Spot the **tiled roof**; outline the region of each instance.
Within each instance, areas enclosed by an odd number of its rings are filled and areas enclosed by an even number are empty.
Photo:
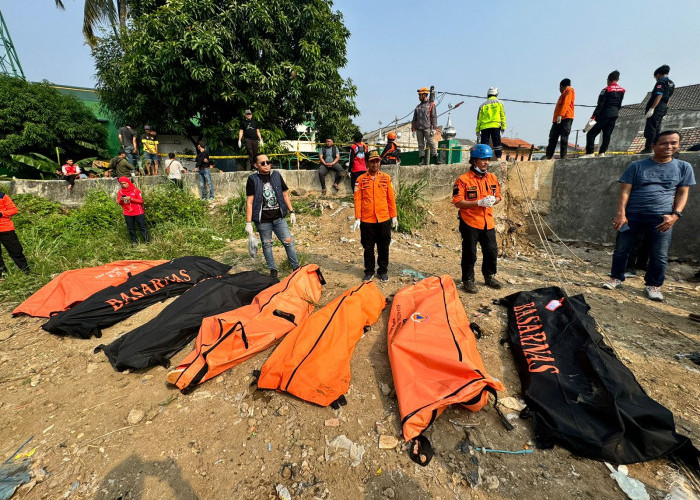
[[[696,144],[700,144],[700,127],[692,127],[690,128],[685,128],[681,129],[681,139],[680,150],[683,151]],[[645,139],[643,135],[643,131],[639,131],[627,150],[630,152],[638,152],[642,150],[645,144]]]
[[[680,87],[676,87],[668,103],[669,111],[676,109],[691,110],[696,110],[700,113],[700,84],[696,84]],[[620,116],[629,116],[639,114],[644,111],[647,102],[650,96],[650,91],[640,103],[622,106],[620,110]]]
[[[501,141],[504,147],[515,149],[519,148],[524,149],[530,149],[533,145],[521,139],[517,138],[511,138],[501,137]]]

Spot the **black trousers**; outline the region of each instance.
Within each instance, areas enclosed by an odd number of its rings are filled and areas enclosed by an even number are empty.
[[[468,225],[460,218],[459,230],[462,237],[462,256],[461,260],[462,278],[462,282],[473,281],[475,278],[474,268],[477,258],[477,243],[480,244],[482,252],[482,273],[484,277],[495,275],[497,271],[497,243],[495,229],[477,229]]]
[[[179,189],[183,190],[184,188],[182,179],[170,178],[170,182],[171,180]]]
[[[139,215],[133,216],[124,215],[129,235],[132,243],[138,243],[138,240],[136,232],[136,226],[137,224],[143,237],[145,242],[149,242],[149,234],[146,225],[144,213]]]
[[[351,172],[351,183],[353,194],[355,190],[355,185],[357,178],[366,172],[367,171],[361,171],[357,172]]]
[[[494,152],[496,158],[501,159],[502,154],[501,132],[500,128],[488,128],[480,130],[480,143],[488,145],[491,143],[492,148]]]
[[[248,152],[249,156],[250,165],[250,169],[254,169],[255,159],[259,151],[259,143],[257,138],[253,139],[248,138],[244,138],[246,148]]]
[[[7,270],[6,266],[2,258],[2,246],[4,246],[11,259],[12,259],[19,269],[26,273],[29,273],[29,267],[26,259],[23,253],[23,248],[14,230],[0,232],[0,274],[4,274]]]
[[[342,179],[342,176],[344,171],[340,164],[337,163],[329,167],[320,163],[318,174],[321,187],[324,191],[326,189],[326,185],[325,178],[326,174],[331,171],[335,172],[334,184],[339,184]]]
[[[644,132],[645,142],[644,150],[651,150],[652,143],[656,136],[660,133],[662,121],[667,112],[667,107],[659,104],[651,117],[646,119]]]
[[[551,158],[553,157],[558,141],[560,142],[560,157],[565,159],[568,149],[568,140],[572,125],[573,119],[562,119],[560,124],[553,122],[549,135],[549,142],[546,151],[546,157]]]
[[[602,139],[598,154],[602,154],[606,152],[609,146],[611,135],[614,129],[617,117],[613,117],[597,121],[596,123],[589,131],[586,135],[586,154],[594,154],[594,149],[595,139],[602,130]]]
[[[391,240],[391,220],[379,223],[369,223],[361,222],[360,226],[361,238],[361,243],[364,250],[364,270],[366,274],[374,274],[375,270],[375,260],[374,247],[377,246],[377,274],[385,274],[388,272],[389,256],[389,248]]]

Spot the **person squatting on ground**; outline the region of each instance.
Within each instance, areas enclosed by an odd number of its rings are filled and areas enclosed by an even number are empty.
[[[117,194],[117,201],[122,207],[129,236],[132,244],[137,244],[138,240],[136,232],[136,226],[137,224],[145,242],[148,243],[150,239],[146,225],[141,191],[132,183],[128,177],[119,177],[119,181],[121,188]]]
[[[625,279],[625,272],[630,252],[635,244],[639,232],[646,231],[650,243],[649,252],[649,260],[645,277],[645,292],[649,299],[659,301],[664,300],[660,288],[664,281],[673,226],[680,218],[687,202],[690,186],[696,184],[692,166],[687,162],[675,159],[672,156],[678,151],[681,137],[678,131],[664,131],[652,142],[653,157],[633,162],[626,168],[619,180],[620,185],[617,212],[612,222],[613,228],[618,231],[611,266],[611,278],[602,288],[613,289],[621,286]]]
[[[625,89],[618,85],[620,75],[619,71],[615,70],[608,75],[607,82],[607,86],[600,92],[596,107],[591,118],[595,123],[586,134],[586,156],[593,155],[596,138],[602,130],[602,138],[598,154],[603,155],[608,149],[610,139],[616,123],[625,93]]]
[[[428,159],[425,155],[426,141],[430,149],[430,155],[434,164],[438,164],[437,145],[434,135],[437,127],[437,113],[435,103],[429,100],[429,95],[430,91],[427,87],[423,87],[418,90],[419,102],[415,109],[412,120],[412,132],[418,143],[419,164],[422,163],[428,164]]]
[[[344,172],[342,167],[340,164],[340,157],[338,148],[334,146],[332,138],[327,138],[325,144],[322,148],[319,155],[319,160],[320,162],[318,174],[320,183],[322,190],[322,195],[326,195],[327,192],[325,178],[326,174],[330,171],[335,172],[333,187],[334,190],[339,190],[339,183],[341,182]]]
[[[178,188],[183,189],[182,173],[187,171],[177,159],[175,154],[171,152],[168,155],[169,159],[165,163],[165,171],[169,178]]]
[[[646,122],[644,131],[645,145],[641,153],[646,154],[652,152],[652,142],[660,131],[662,121],[667,112],[668,106],[668,102],[674,91],[676,85],[668,77],[670,70],[669,65],[663,65],[654,71],[654,78],[657,80],[650,94],[650,97],[645,107]]]
[[[74,186],[76,178],[77,180],[81,174],[81,170],[79,166],[75,164],[73,160],[69,158],[66,162],[61,168],[60,174],[67,183],[67,188],[70,192]]]
[[[495,277],[497,270],[497,244],[493,211],[492,207],[501,201],[501,192],[499,183],[495,175],[487,171],[493,154],[492,148],[484,144],[478,144],[470,150],[470,170],[458,178],[453,186],[453,205],[459,209],[459,229],[462,239],[462,255],[461,259],[462,285],[467,293],[477,293],[474,268],[477,258],[477,242],[482,247],[482,272],[486,285],[499,290],[503,286]]]
[[[122,177],[128,177],[134,175],[133,168],[132,164],[129,163],[126,158],[126,152],[122,149],[117,156],[111,159],[108,166],[108,170],[111,170],[117,178]]]
[[[201,141],[197,145],[198,151],[195,160],[195,171],[199,174],[199,178],[201,190],[201,200],[207,200],[207,191],[206,187],[208,181],[209,189],[209,199],[214,199],[214,189],[210,171],[211,163],[208,153],[206,151],[205,146]]]
[[[506,117],[503,105],[498,99],[499,90],[495,87],[490,87],[487,92],[487,100],[482,103],[478,110],[476,130],[478,143],[489,145],[491,144],[496,158],[500,159],[502,155],[501,133],[505,131],[506,127]]]
[[[157,139],[157,134],[155,130],[151,130],[149,126],[142,141],[146,163],[146,171],[147,175],[158,175],[159,171],[159,153],[158,149],[159,143]]]
[[[366,156],[369,151],[368,146],[362,142],[362,134],[358,132],[353,135],[353,143],[350,147],[349,168],[351,179],[351,185],[354,193],[357,178],[367,171],[367,167]]]
[[[138,158],[138,149],[137,140],[138,136],[135,130],[128,123],[125,126],[119,129],[118,136],[123,150],[125,151],[127,159],[132,166],[136,167]]]
[[[289,190],[279,171],[271,169],[271,162],[265,154],[259,153],[253,162],[257,172],[249,176],[246,185],[246,222],[245,229],[248,234],[252,236],[254,222],[261,238],[264,257],[271,276],[277,279],[278,271],[272,250],[273,242],[272,235],[275,234],[284,247],[292,270],[296,270],[299,266],[294,241],[285,218],[288,212],[292,226],[296,225],[296,216],[289,195]]]
[[[354,194],[355,221],[352,227],[353,232],[360,228],[362,246],[364,250],[364,274],[363,281],[368,281],[372,279],[375,273],[375,258],[374,247],[377,247],[376,270],[380,280],[384,282],[388,282],[389,248],[391,241],[391,228],[398,229],[398,222],[395,195],[391,178],[388,174],[380,171],[381,157],[377,151],[371,151],[368,158],[369,168],[367,172],[357,178]]]
[[[242,144],[240,139],[244,138],[247,151],[248,151],[250,168],[254,170],[254,164],[259,151],[259,145],[261,148],[264,144],[262,139],[257,121],[253,120],[252,110],[248,109],[245,112],[245,117],[239,130],[238,139],[238,147],[241,148]]]
[[[568,140],[574,117],[574,110],[575,92],[571,84],[570,79],[566,78],[561,80],[559,88],[560,92],[560,96],[555,106],[552,125],[549,135],[549,141],[546,150],[546,158],[549,159],[553,158],[557,143],[560,139],[560,158],[566,158],[568,149]]]
[[[395,165],[400,164],[401,151],[395,143],[397,136],[396,132],[392,131],[387,134],[387,143],[384,149],[381,154],[381,165]]]
[[[16,206],[8,195],[0,190],[0,279],[7,273],[7,268],[2,256],[2,246],[4,246],[10,257],[21,271],[28,275],[30,271],[26,258],[23,252],[23,248],[17,236],[11,217],[17,214],[18,210]]]

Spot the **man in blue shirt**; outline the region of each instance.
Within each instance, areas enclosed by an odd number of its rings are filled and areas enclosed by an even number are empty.
[[[675,87],[674,82],[669,79],[668,74],[671,68],[667,65],[663,65],[655,70],[654,75],[656,82],[650,94],[650,97],[645,107],[645,112],[646,120],[644,132],[645,142],[645,146],[641,153],[644,154],[652,152],[652,142],[661,129],[661,123],[667,112],[668,106],[668,102],[674,91]]]
[[[649,299],[659,301],[664,300],[660,288],[664,280],[673,225],[680,219],[688,198],[689,186],[696,184],[692,166],[687,162],[672,158],[680,147],[680,133],[676,131],[664,131],[652,142],[653,156],[647,159],[633,162],[625,170],[619,180],[620,188],[617,212],[612,222],[613,227],[618,232],[612,261],[611,278],[602,288],[613,289],[619,287],[625,279],[625,270],[630,252],[634,246],[637,234],[646,230],[650,241],[650,251],[649,262],[645,278],[645,290]]]

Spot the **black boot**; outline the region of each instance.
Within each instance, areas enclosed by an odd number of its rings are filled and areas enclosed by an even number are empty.
[[[465,292],[469,293],[474,294],[478,293],[478,289],[476,285],[474,280],[470,280],[462,283],[462,288],[463,288]]]
[[[485,284],[489,287],[496,289],[500,289],[502,288],[502,284],[495,278],[496,277],[492,275],[490,276],[485,276]]]
[[[432,163],[436,165],[438,165],[440,164],[439,160],[439,156],[435,155],[433,156],[432,157]]]

